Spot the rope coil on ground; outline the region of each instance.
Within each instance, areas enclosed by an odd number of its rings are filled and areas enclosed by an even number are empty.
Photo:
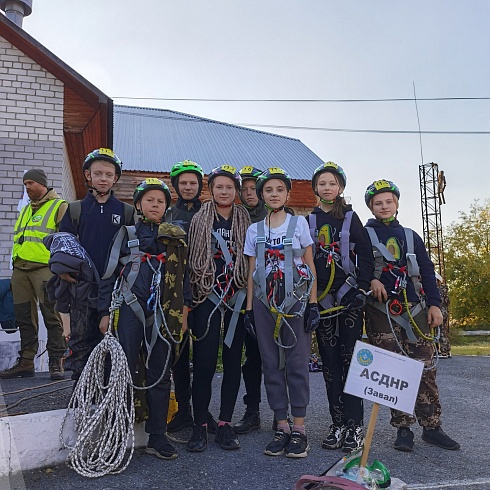
[[[66,463],[79,474],[89,478],[95,478],[110,474],[119,474],[127,468],[134,452],[134,426],[135,414],[134,410],[132,380],[125,354],[120,344],[112,334],[107,333],[104,338],[93,350],[76,386],[61,425],[60,438],[63,448],[70,450]],[[75,429],[78,435],[74,446],[68,446],[65,442],[63,436],[64,425],[70,412],[73,416]],[[107,385],[103,385],[107,354],[111,358],[111,370]]]

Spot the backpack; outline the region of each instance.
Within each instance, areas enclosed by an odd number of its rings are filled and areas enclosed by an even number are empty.
[[[78,234],[78,228],[80,219],[81,211],[81,200],[77,200],[72,202],[68,204],[68,210],[70,213],[71,219],[76,231],[76,234]],[[124,208],[123,212],[124,220],[123,225],[129,224],[134,215],[134,207],[128,203],[122,202]]]

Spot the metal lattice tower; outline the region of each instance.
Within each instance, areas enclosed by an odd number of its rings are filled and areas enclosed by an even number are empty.
[[[423,230],[423,239],[430,256],[436,267],[436,270],[444,279],[445,275],[442,224],[440,205],[445,204],[444,191],[446,186],[446,182],[444,172],[439,170],[437,163],[424,164],[419,166]]]

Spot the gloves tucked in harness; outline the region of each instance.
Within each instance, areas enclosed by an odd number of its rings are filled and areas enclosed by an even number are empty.
[[[244,314],[244,326],[247,333],[255,340],[257,339],[255,327],[255,322],[253,310],[246,310]]]
[[[341,305],[346,307],[347,310],[351,310],[362,309],[366,304],[368,299],[368,295],[363,291],[356,288],[352,288],[341,298]]]
[[[306,332],[311,332],[315,331],[318,327],[320,322],[320,314],[319,309],[317,303],[309,303],[305,311],[304,320],[305,318],[304,327]]]

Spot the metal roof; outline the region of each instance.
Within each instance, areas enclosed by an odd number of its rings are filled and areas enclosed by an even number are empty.
[[[315,168],[323,161],[298,139],[282,136],[169,110],[114,105],[114,149],[124,164],[124,170],[168,172],[174,164],[187,159],[199,163],[207,174],[219,164],[230,164],[238,168],[249,164],[262,169],[275,166],[285,169],[295,180],[309,180]]]

